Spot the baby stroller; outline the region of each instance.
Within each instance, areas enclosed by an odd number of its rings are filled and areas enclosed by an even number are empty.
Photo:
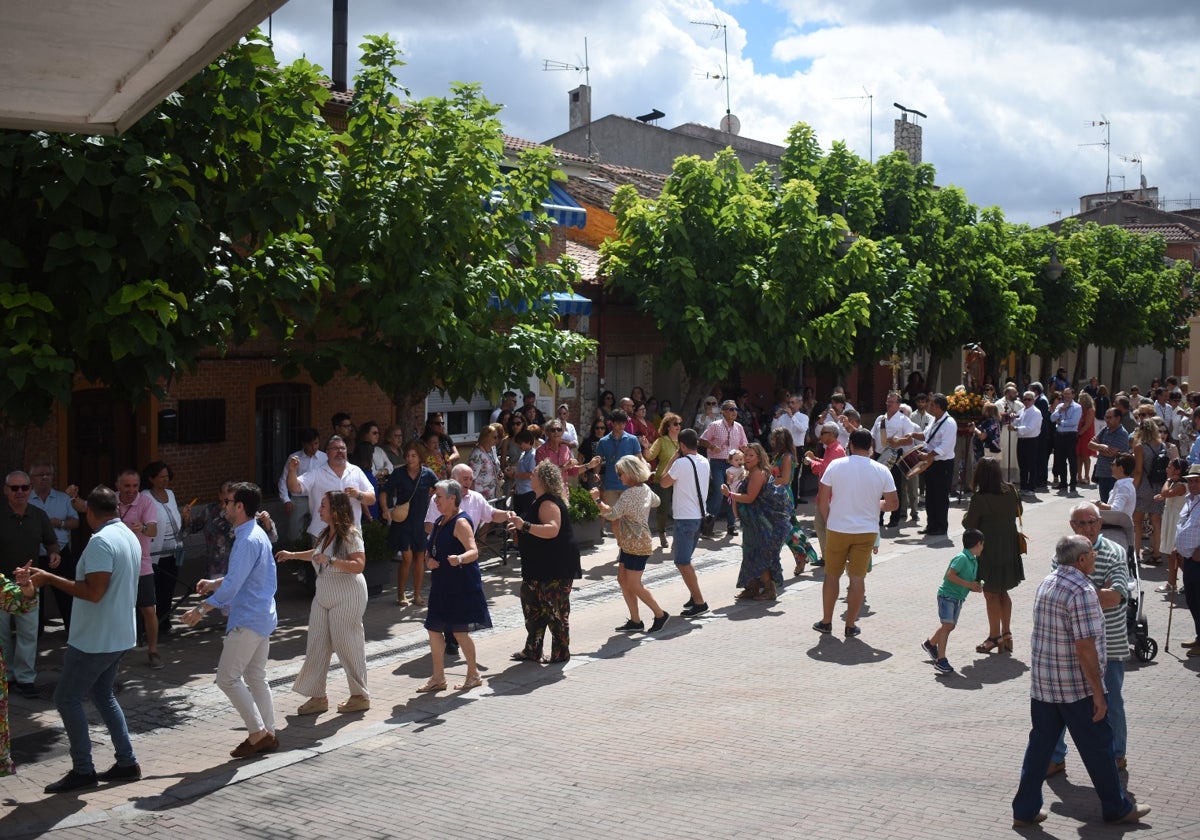
[[[1106,510],[1101,512],[1103,535],[1120,545],[1125,552],[1130,590],[1127,606],[1127,633],[1134,655],[1139,661],[1150,662],[1157,656],[1158,643],[1149,636],[1148,625],[1144,612],[1144,600],[1139,568],[1132,549],[1135,543],[1135,532],[1131,517],[1127,514],[1119,511]]]

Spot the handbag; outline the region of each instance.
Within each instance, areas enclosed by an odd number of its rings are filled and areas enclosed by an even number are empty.
[[[396,524],[403,523],[408,517],[411,502],[414,497],[419,485],[419,474],[417,479],[414,483],[414,488],[407,502],[395,505],[391,508],[390,515],[392,523]]]
[[[703,513],[701,525],[701,535],[707,537],[712,537],[715,532],[715,517],[713,514]],[[700,485],[698,479],[698,469],[690,457],[686,459],[693,468],[698,503],[703,511],[705,498],[701,491]]]

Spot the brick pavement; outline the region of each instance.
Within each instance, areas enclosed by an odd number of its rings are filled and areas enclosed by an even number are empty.
[[[1025,583],[1014,592],[1017,645],[1014,655],[976,655],[973,646],[987,634],[982,598],[971,595],[948,651],[959,674],[937,678],[917,647],[937,623],[932,597],[954,544],[920,542],[913,526],[888,540],[869,579],[862,638],[819,636],[808,627],[819,615],[820,575],[805,574],[774,603],[732,603],[738,549],[722,541],[703,555],[702,584],[714,612],[696,621],[673,620],[657,639],[612,633],[626,615],[614,582],[611,548],[594,554],[575,601],[572,662],[563,668],[507,662],[522,640],[511,570],[493,571],[495,630],[476,637],[488,685],[467,694],[416,695],[429,667],[418,623],[381,596],[368,608],[373,709],[363,716],[290,717],[300,698],[281,688],[275,693],[284,751],[246,763],[227,760],[241,724],[211,683],[220,635],[215,629],[172,644],[167,672],[132,681],[130,703],[143,728],[134,743],[148,778],[133,785],[102,788],[74,797],[47,797],[40,789],[68,767],[61,745],[49,745],[15,777],[0,781],[0,837],[20,837],[54,829],[55,837],[155,836],[178,830],[263,837],[305,837],[336,830],[347,837],[711,836],[948,837],[1010,836],[1010,806],[1028,728],[1028,618],[1034,589],[1056,537],[1064,532],[1070,500],[1048,495],[1028,506],[1024,525],[1034,540]],[[1186,611],[1175,614],[1171,644],[1152,664],[1132,663],[1125,683],[1130,725],[1129,788],[1153,807],[1145,837],[1200,837],[1200,818],[1188,793],[1200,780],[1194,700],[1200,661],[1179,659],[1178,640],[1191,636]],[[1098,823],[1100,808],[1073,752],[1066,773],[1047,783],[1045,836],[1101,838],[1122,832]],[[303,627],[291,626],[273,646],[273,676],[285,684],[303,652]],[[658,561],[646,575],[667,610],[675,613],[687,594],[669,563]],[[1151,635],[1165,643],[1166,602],[1151,591],[1165,574],[1156,568],[1144,584]],[[57,732],[57,716],[44,704],[27,721]],[[14,719],[40,706],[15,698]],[[97,762],[106,767],[108,747],[100,736]],[[334,672],[330,699],[346,691]],[[462,663],[449,669],[449,680],[463,676]]]

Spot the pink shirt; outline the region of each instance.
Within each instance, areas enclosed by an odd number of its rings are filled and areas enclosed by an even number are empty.
[[[709,444],[706,453],[709,459],[727,460],[729,453],[732,449],[740,449],[748,445],[745,431],[742,425],[736,422],[729,423],[723,419],[709,424],[700,439]]]
[[[133,532],[138,539],[141,549],[141,557],[140,576],[153,574],[153,568],[150,556],[150,549],[152,538],[143,533],[141,526],[147,524],[157,524],[157,510],[155,501],[150,495],[139,493],[137,497],[132,503],[128,504],[118,501],[118,512],[121,519]]]
[[[549,441],[539,446],[535,453],[535,464],[548,460],[561,468],[565,476],[569,477],[577,475],[582,471],[582,467],[578,465],[566,466],[572,457],[571,448],[566,443],[560,443],[556,453],[553,448]]]
[[[846,453],[840,442],[835,442],[826,446],[824,452],[824,456],[820,459],[812,463],[811,468],[812,472],[818,477],[822,476],[829,465],[835,460],[839,458],[845,457]]]

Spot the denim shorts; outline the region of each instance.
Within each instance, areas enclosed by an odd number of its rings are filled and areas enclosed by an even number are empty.
[[[619,564],[629,571],[636,571],[641,572],[645,570],[649,555],[637,555],[628,553],[623,551],[619,551],[618,560]]]
[[[937,602],[939,620],[943,623],[952,625],[956,625],[964,602],[964,600],[947,597],[942,595],[937,595]]]
[[[699,539],[701,523],[701,519],[689,519],[685,520],[675,519],[674,525],[672,551],[674,564],[678,566],[687,566],[692,564],[692,555]]]

